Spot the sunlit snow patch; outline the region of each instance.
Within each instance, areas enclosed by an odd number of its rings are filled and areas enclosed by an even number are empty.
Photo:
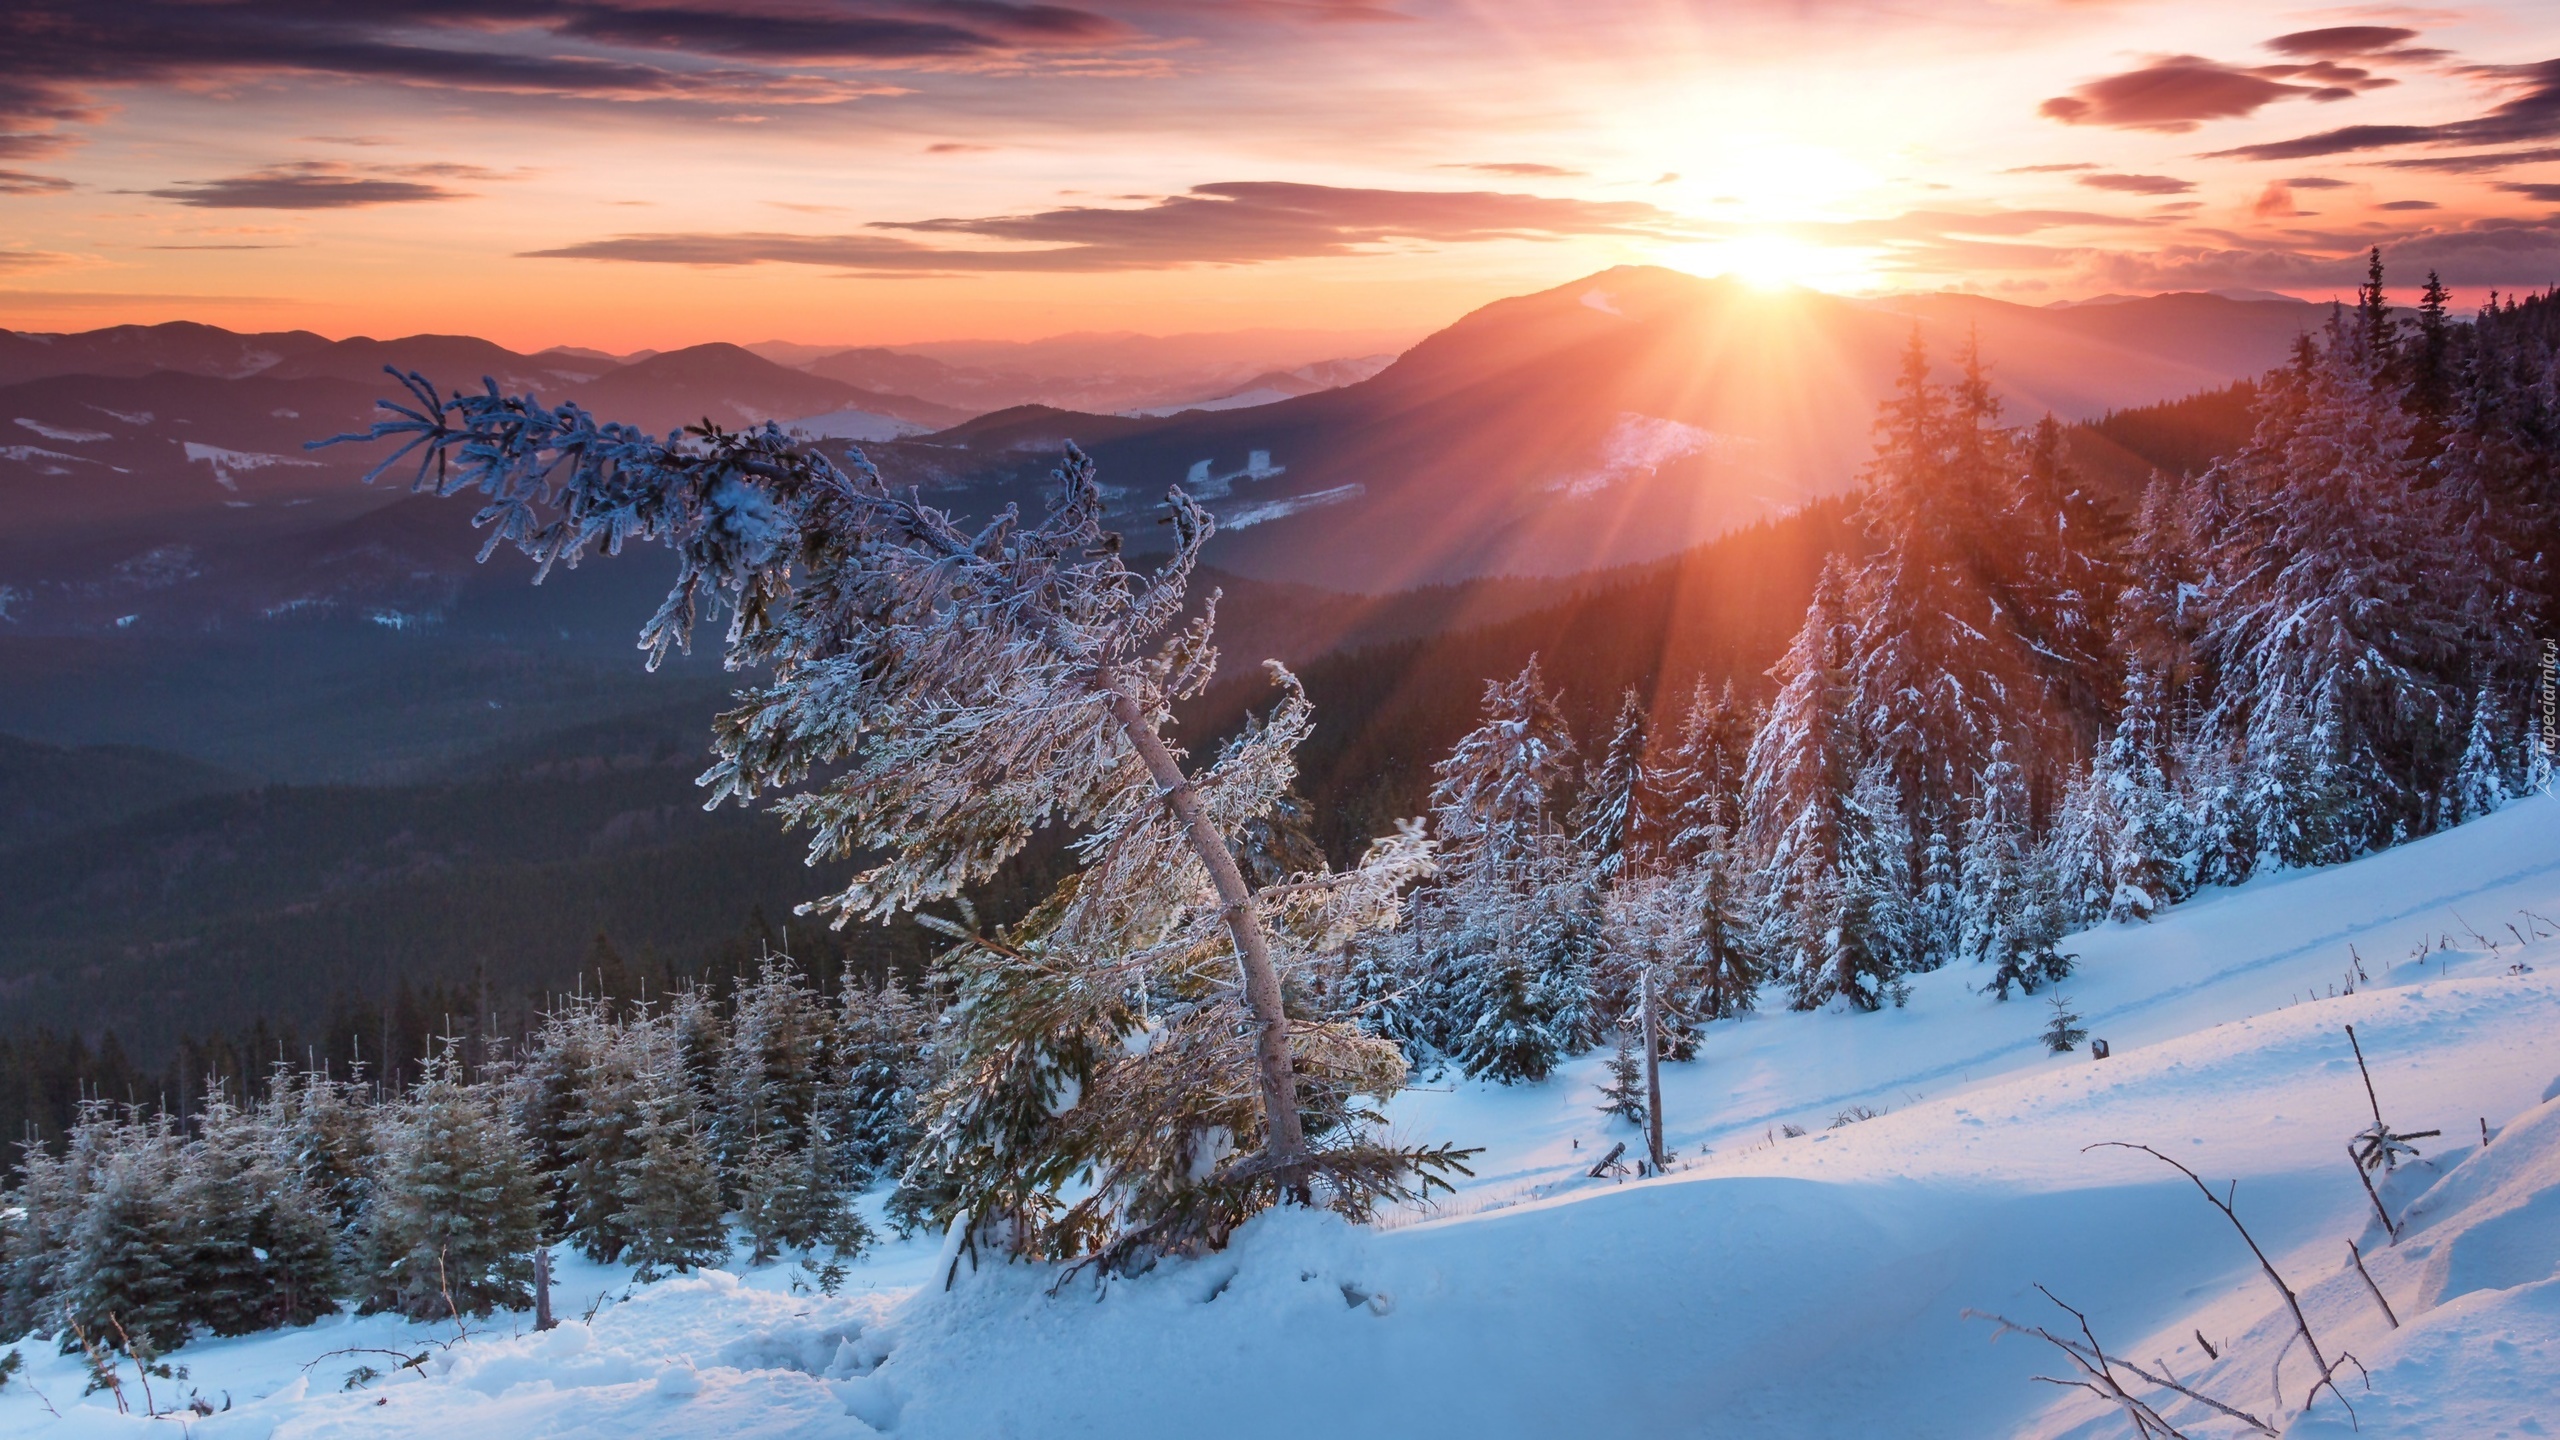
[[[240,473],[277,466],[320,468],[318,462],[255,452],[241,452],[195,442],[183,442],[186,458],[189,463],[203,462],[210,465],[216,480],[226,489],[237,490],[235,476]]]
[[[1631,412],[1622,412],[1602,439],[1593,468],[1551,481],[1549,487],[1576,499],[1603,491],[1631,478],[1654,473],[1662,467],[1695,454],[1728,455],[1744,447],[1744,441],[1683,422]]]
[[[58,427],[25,417],[18,417],[15,423],[48,439],[72,443],[85,443],[113,439],[112,433]]]
[[[1235,530],[1278,519],[1309,509],[1348,501],[1365,493],[1365,486],[1356,482],[1303,495],[1260,502],[1240,507],[1219,519],[1220,528]]]
[[[1583,293],[1579,301],[1586,307],[1613,315],[1624,314],[1618,308],[1611,293],[1604,290],[1594,289]]]

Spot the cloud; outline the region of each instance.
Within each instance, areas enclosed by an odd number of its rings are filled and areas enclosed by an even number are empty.
[[[0,249],[0,271],[36,269],[46,268],[70,262],[74,257],[54,252],[27,250]]]
[[[2510,151],[2393,158],[2364,162],[2385,167],[2462,174],[2492,172],[2520,165],[2544,163],[2560,159],[2560,147],[2544,147]]]
[[[286,298],[271,296],[134,292],[0,290],[0,309],[23,311],[109,308],[130,309],[137,306],[156,305],[165,306],[164,314],[183,315],[194,309],[213,306],[245,306],[270,307],[294,303]],[[9,268],[8,256],[14,252],[0,252],[0,271]]]
[[[0,194],[13,195],[30,195],[63,193],[75,188],[72,182],[64,178],[0,168]]]
[[[2410,47],[2406,42],[2416,39],[2420,32],[2402,27],[2364,25],[2331,27],[2290,33],[2265,42],[2268,48],[2290,55],[2325,58],[2370,57],[2406,61],[2425,61],[2443,58],[2447,51]]]
[[[2258,219],[2289,218],[2301,214],[2288,182],[2268,182],[2252,205],[2251,213]]]
[[[954,154],[987,153],[998,148],[990,145],[960,142],[936,142],[925,147],[925,154]]]
[[[2298,189],[2324,190],[2349,188],[2352,182],[2326,177],[2294,177],[2279,183]]]
[[[2437,202],[2413,199],[2384,202],[2374,207],[2383,211],[2414,211],[2433,210],[2441,208]]]
[[[307,210],[352,208],[468,198],[468,194],[419,180],[385,178],[328,162],[300,162],[271,166],[246,174],[197,182],[184,182],[144,193],[196,208]],[[414,173],[440,174],[449,169],[471,170],[475,167],[403,166]]]
[[[2505,86],[2514,91],[2509,99],[2478,118],[2435,125],[2352,125],[2290,140],[2248,145],[2210,153],[2215,157],[2251,159],[2292,159],[2421,144],[2449,145],[2499,145],[2560,137],[2560,58],[2521,66],[2476,67],[2470,74]]]
[[[845,68],[1014,66],[1048,55],[1083,55],[1146,38],[1123,22],[1075,6],[984,0],[835,0],[823,6],[768,0],[379,0],[359,6],[320,0],[15,0],[0,9],[0,155],[29,155],[66,143],[61,127],[99,119],[107,86],[219,81],[264,75],[321,76],[471,92],[582,100],[821,104],[903,91]]]
[[[2184,193],[2195,189],[2192,182],[2161,175],[2117,173],[2080,175],[2077,183],[2088,187],[2115,192],[2144,195],[2164,195]]]
[[[1534,162],[1481,162],[1477,163],[1443,163],[1433,168],[1467,171],[1520,178],[1563,177],[1574,177],[1586,175],[1587,171]]]
[[[2007,174],[2039,174],[2066,173],[2097,170],[2101,168],[2094,163],[2082,162],[2028,165],[2008,168],[2000,173]]]
[[[2269,103],[2291,98],[2332,101],[2395,82],[2360,68],[2340,66],[2327,61],[2239,68],[2194,55],[2160,56],[2139,69],[2086,82],[2067,95],[2045,100],[2038,113],[2063,122],[2173,133],[2192,131],[2205,120],[2248,116]]]
[[[535,257],[697,265],[808,264],[872,273],[1089,272],[1164,269],[1357,255],[1389,241],[1457,244],[1509,239],[1549,240],[1588,235],[1657,236],[1686,233],[1687,223],[1649,203],[1587,201],[1498,192],[1355,189],[1277,182],[1210,183],[1134,208],[1070,207],[1019,215],[874,222],[868,230],[992,241],[1028,249],[933,246],[895,234],[807,235],[747,232],[625,235],[527,253]]]
[[[2499,182],[2494,188],[2502,192],[2517,194],[2539,203],[2560,204],[2560,184],[2542,183]]]

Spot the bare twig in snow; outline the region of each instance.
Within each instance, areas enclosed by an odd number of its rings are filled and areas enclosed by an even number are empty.
[[[1967,1310],[1964,1317],[1989,1320],[2001,1327],[2001,1333],[2017,1333],[2040,1338],[2063,1352],[2080,1372],[2080,1378],[2033,1377],[2044,1383],[2087,1390],[2112,1403],[2132,1420],[2141,1440],[2183,1440],[2187,1438],[2146,1400],[2127,1389],[2114,1371],[2119,1367],[2145,1383],[2172,1392],[2240,1422],[2267,1437],[2281,1432],[2260,1418],[2230,1406],[2178,1382],[2163,1364],[2157,1375],[2126,1359],[2105,1354],[2085,1315],[2039,1284],[2036,1288],[2054,1304],[2073,1316],[2082,1339],[2075,1341],[2040,1327],[2024,1325],[1993,1313]]]
[[[2183,1174],[2213,1207],[2225,1215],[2259,1263],[2263,1272],[2282,1297],[2295,1322],[2296,1329],[2319,1372],[2305,1399],[2304,1412],[2308,1412],[2320,1389],[2326,1386],[2353,1419],[2355,1412],[2332,1379],[2333,1364],[2324,1357],[2302,1310],[2299,1299],[2237,1216],[2231,1200],[2215,1196],[2191,1168],[2149,1146],[2124,1142],[2101,1142],[2085,1148],[2123,1148],[2149,1154]]]
[[[2351,1163],[2360,1180],[2386,1233],[2389,1243],[2396,1245],[2397,1227],[2389,1215],[2364,1165],[2356,1140],[2351,1139],[2347,1144],[2347,1152],[2350,1156]]]
[[[2347,1243],[2353,1265],[2393,1330],[2400,1328],[2397,1318],[2386,1298],[2363,1263],[2360,1250],[2351,1237]]]

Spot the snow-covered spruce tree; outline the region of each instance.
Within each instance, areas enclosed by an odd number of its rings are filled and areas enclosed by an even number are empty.
[[[1585,776],[1574,814],[1574,840],[1590,861],[1593,879],[1602,887],[1613,883],[1625,872],[1649,870],[1659,860],[1664,817],[1657,772],[1650,760],[1647,706],[1632,687],[1625,691],[1605,748]]]
[[[2016,763],[2038,773],[2059,732],[2045,668],[2018,627],[2017,609],[2001,579],[2010,558],[1999,553],[2011,537],[2010,475],[2018,462],[1978,355],[1968,347],[1957,384],[1944,389],[1931,380],[1928,357],[1915,330],[1894,393],[1883,405],[1876,456],[1869,467],[1862,515],[1877,552],[1861,566],[1843,601],[1854,631],[1842,667],[1853,688],[1855,720],[1870,756],[1887,766],[1910,830],[1919,837],[1954,829],[1994,743],[2007,738]],[[1925,957],[1944,953],[1943,937],[1918,936]]]
[[[343,1080],[313,1066],[294,1073],[281,1065],[273,1072],[264,1106],[265,1121],[294,1176],[323,1211],[333,1236],[336,1267],[342,1278],[353,1272],[360,1226],[376,1156],[375,1114],[359,1067],[351,1077]]]
[[[1753,732],[1750,716],[1737,704],[1730,681],[1712,690],[1702,678],[1694,687],[1673,744],[1664,757],[1657,776],[1662,795],[1663,865],[1674,868],[1697,861],[1703,854],[1735,845],[1741,833],[1745,770]]]
[[[18,1144],[18,1184],[0,1200],[0,1335],[53,1334],[62,1327],[61,1303],[74,1226],[103,1166],[111,1133],[103,1106],[90,1101],[83,1106],[67,1138],[66,1154],[57,1156],[32,1139]]]
[[[1962,900],[1962,952],[1971,962],[1995,967],[1989,986],[2004,1001],[2014,986],[2028,994],[2070,973],[2070,959],[2055,948],[2062,931],[2047,854],[2032,836],[2025,777],[2010,758],[2005,742],[1995,742],[1964,825],[1960,884]]]
[[[1899,819],[1889,781],[1863,762],[1852,708],[1855,697],[1847,667],[1852,634],[1845,608],[1846,572],[1836,559],[1826,564],[1796,638],[1770,674],[1780,683],[1776,699],[1750,750],[1746,784],[1760,928],[1774,974],[1785,981],[1794,1007],[1811,1010],[1838,996],[1859,1009],[1877,1009],[1898,969],[1892,913],[1899,897],[1876,892],[1893,862],[1877,826]]]
[[[847,1183],[857,1188],[898,1176],[920,1134],[916,1113],[923,1094],[932,1086],[932,1014],[924,1000],[889,974],[874,988],[849,978],[842,988],[833,1035],[825,1103],[828,1133]]]
[[[948,1186],[950,1216],[1054,1211],[1058,1188],[1091,1170],[1099,1184],[1068,1229],[1016,1228],[1023,1246],[1216,1243],[1226,1225],[1284,1196],[1325,1198],[1349,1210],[1435,1182],[1450,1152],[1385,1149],[1351,1126],[1313,1137],[1302,1111],[1391,1083],[1402,1067],[1390,1048],[1328,1015],[1290,1016],[1283,964],[1313,964],[1357,929],[1397,918],[1392,891],[1428,863],[1419,840],[1390,840],[1353,872],[1305,876],[1258,899],[1232,853],[1241,827],[1270,813],[1288,786],[1289,750],[1305,733],[1304,704],[1292,688],[1277,716],[1196,774],[1165,741],[1173,703],[1204,688],[1214,670],[1214,601],[1184,625],[1185,592],[1211,517],[1176,488],[1166,498],[1174,552],[1151,574],[1125,565],[1090,461],[1069,449],[1048,515],[1031,523],[1010,509],[973,533],[913,494],[893,491],[855,451],[843,467],[768,427],[663,439],[496,391],[443,398],[421,377],[407,376],[413,403],[360,437],[403,442],[376,474],[414,454],[419,488],[487,494],[479,519],[542,567],[639,540],[667,543],[680,558],[679,578],[641,638],[653,661],[684,642],[707,603],[731,607],[726,660],[773,675],[715,726],[714,802],[785,791],[776,811],[813,831],[812,860],[875,857],[844,889],[811,907],[847,920],[916,909],[990,877],[1049,822],[1080,832],[1083,867],[1025,933],[1074,995],[1061,1009],[1055,987],[988,988],[1020,963],[985,943],[958,946],[945,965],[961,1008],[935,1119],[946,1159],[1018,1078],[1055,1100],[1062,1053],[1093,1059],[1097,1025],[1119,1039],[1143,1028],[1148,989],[1178,971],[1201,1046],[1178,1047],[1188,1068],[1155,1063],[1128,1103],[1218,1114],[1237,1156],[1192,1173],[1205,1133],[1096,1109],[1075,1127],[1100,1147],[1045,1155],[1019,1151]],[[1199,968],[1221,930],[1235,980],[1213,986]],[[1305,920],[1289,953],[1274,954],[1274,929]]]
[[[2492,813],[2502,804],[2506,793],[2505,776],[2513,770],[2497,728],[2495,695],[2487,686],[2476,693],[2464,751],[2450,786],[2446,804],[2445,823],[2458,824]]]
[[[1576,1048],[1589,1021],[1590,889],[1582,856],[1558,824],[1573,751],[1570,732],[1533,656],[1517,676],[1486,685],[1483,720],[1435,768],[1433,823],[1442,847],[1441,873],[1420,903],[1417,925],[1428,953],[1427,1005],[1433,1014],[1435,1044],[1471,1074],[1511,1082],[1543,1079],[1561,1056]]]
[[[521,1308],[531,1302],[532,1253],[540,1241],[540,1193],[526,1158],[523,1137],[508,1123],[495,1085],[466,1080],[452,1047],[446,1044],[422,1059],[420,1078],[381,1120],[381,1153],[364,1220],[362,1307],[367,1313],[388,1310],[422,1321],[487,1315],[497,1308]]]
[[[2306,363],[2269,375],[2253,440],[2226,468],[2239,507],[2212,552],[2215,611],[2203,638],[2219,677],[2207,723],[2247,765],[2265,851],[2286,864],[2328,863],[2425,832],[2440,815],[2440,796],[2460,760],[2473,701],[2474,653],[2522,649],[2496,632],[2513,621],[2481,556],[2466,549],[2447,487],[2426,482],[2377,275],[2354,312],[2338,311]]]
[[[964,938],[939,964],[952,996],[936,1046],[949,1069],[923,1105],[926,1128],[892,1212],[924,1221],[974,1214],[981,1234],[1033,1255],[1097,1254],[1108,1267],[1139,1263],[1149,1254],[1214,1245],[1268,1202],[1267,1182],[1248,1159],[1260,1116],[1246,1076],[1254,1034],[1239,1018],[1225,974],[1232,953],[1204,905],[1144,949],[1077,945],[1070,926],[1088,888],[1129,878],[1089,870],[1016,925]],[[1375,1147],[1364,1135],[1380,1117],[1358,1097],[1387,1095],[1403,1085],[1404,1063],[1392,1044],[1360,1032],[1347,1015],[1319,1007],[1318,993],[1341,995],[1339,958],[1352,939],[1393,925],[1406,887],[1429,866],[1429,844],[1411,828],[1380,843],[1350,872],[1307,875],[1258,894],[1265,933],[1290,985],[1302,1115],[1326,1166],[1329,1205],[1358,1216],[1383,1196],[1410,1195],[1470,1151],[1403,1152]],[[1291,680],[1281,708],[1228,745],[1212,774],[1259,777],[1277,794],[1311,713]],[[1216,791],[1224,803],[1249,803],[1238,784]],[[1069,1204],[1060,1192],[1078,1181],[1086,1196]]]
[[[1344,951],[1339,1003],[1366,1033],[1394,1042],[1414,1069],[1427,1073],[1438,1069],[1446,1057],[1440,1045],[1446,1031],[1434,1015],[1428,982],[1431,969],[1420,923],[1410,923],[1395,932],[1357,937]]]
[[[83,1182],[52,1285],[64,1354],[80,1349],[79,1334],[100,1348],[124,1349],[117,1327],[136,1344],[163,1354],[184,1344],[192,1328],[187,1276],[180,1263],[187,1249],[186,1225],[179,1194],[180,1136],[167,1115],[116,1114],[99,1105],[86,1112],[72,1141]]]
[[[786,956],[766,955],[752,976],[742,977],[731,1005],[725,1048],[715,1072],[715,1130],[722,1169],[731,1177],[731,1199],[743,1200],[742,1177],[753,1151],[778,1149],[796,1155],[819,1142],[815,1129],[825,1082],[825,1046],[830,1026],[821,1000],[796,963]]]
[[[2113,648],[2114,608],[2125,582],[2126,525],[2069,459],[2063,426],[2049,412],[2028,431],[2008,469],[2014,478],[2003,530],[2015,540],[2014,552],[2004,558],[2001,615],[2024,640],[2057,723],[2068,734],[2070,749],[2083,753],[2099,739],[2116,703],[2120,668]]]
[[[570,1198],[568,1236],[591,1258],[632,1262],[643,1279],[720,1262],[728,1253],[723,1201],[706,1110],[688,1072],[684,1045],[686,1012],[702,1002],[688,994],[665,1006],[632,1006],[620,1017],[599,1013],[577,1080],[570,1120],[565,1187]]]
[[[508,1074],[509,1106],[516,1131],[523,1137],[528,1165],[542,1190],[542,1234],[546,1242],[571,1242],[592,1259],[609,1262],[619,1257],[624,1241],[613,1225],[612,1172],[627,1152],[628,1107],[619,1099],[630,1078],[609,1056],[614,1030],[604,999],[581,994],[555,998]]]
[[[291,1136],[281,1123],[285,1113],[271,1102],[248,1110],[234,1105],[219,1085],[207,1085],[208,1096],[196,1120],[197,1137],[180,1152],[173,1198],[184,1232],[173,1265],[185,1279],[187,1319],[216,1335],[235,1336],[283,1325],[303,1325],[337,1310],[337,1238],[326,1203],[309,1189],[292,1163]]]

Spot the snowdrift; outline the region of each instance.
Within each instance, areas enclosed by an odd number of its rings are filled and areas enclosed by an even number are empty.
[[[2537,798],[2467,827],[2352,864],[2208,894],[2152,924],[2073,936],[2081,970],[2062,989],[2113,1058],[2044,1053],[2041,1000],[1995,1002],[1963,971],[1918,977],[1908,1008],[1872,1016],[1774,1013],[1710,1027],[1699,1060],[1664,1072],[1673,1172],[1645,1181],[1585,1178],[1600,1152],[1635,1133],[1596,1114],[1597,1055],[1537,1087],[1422,1084],[1392,1106],[1401,1132],[1486,1146],[1477,1181],[1439,1209],[1359,1227],[1307,1213],[1266,1216],[1227,1253],[1103,1285],[1041,1266],[956,1264],[930,1237],[887,1247],[830,1298],[790,1264],[632,1286],[626,1273],[564,1263],[561,1329],[542,1335],[514,1316],[468,1334],[374,1317],[186,1348],[157,1398],[200,1393],[217,1412],[188,1426],[202,1440],[417,1436],[913,1436],[1392,1435],[2117,1436],[2127,1422],[2092,1397],[2032,1383],[2067,1360],[1964,1312],[2067,1324],[2036,1284],[2084,1311],[2106,1346],[2303,1436],[2484,1436],[2560,1432],[2560,923],[2560,802]],[[151,1423],[81,1393],[80,1366],[28,1341],[26,1372],[0,1392],[0,1436],[119,1436]],[[2325,1353],[2352,1352],[2372,1378],[2339,1370],[2356,1422],[2329,1396],[2301,1413],[2311,1373],[2287,1312],[2237,1235],[2174,1170],[2103,1141],[2148,1143],[2221,1187],[2296,1292]],[[2400,1130],[2441,1129],[2380,1190],[2401,1234],[2386,1236],[2343,1146],[2372,1119],[2344,1025],[2362,1037],[2382,1113]],[[2161,1408],[2190,1436],[2247,1433],[2183,1401]],[[2347,1261],[2353,1238],[2397,1316],[2395,1330]],[[341,1388],[367,1363],[390,1377]]]

